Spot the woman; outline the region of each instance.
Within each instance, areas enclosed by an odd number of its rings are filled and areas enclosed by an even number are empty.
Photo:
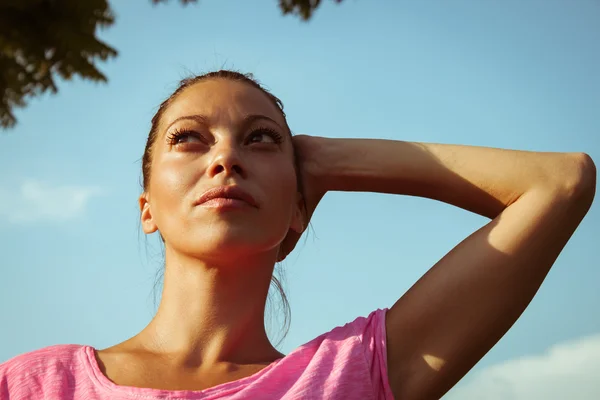
[[[156,316],[138,335],[104,350],[75,345],[53,346],[15,357],[0,366],[0,399],[10,399],[343,399],[435,399],[441,397],[504,335],[530,302],[560,252],[592,204],[595,188],[595,165],[586,154],[522,152],[487,148],[377,140],[337,139],[291,135],[280,101],[248,76],[229,71],[218,71],[183,81],[181,87],[163,103],[153,119],[143,159],[143,192],[139,199],[143,232],[159,232],[164,241],[166,266],[163,295]],[[323,195],[329,191],[368,191],[420,196],[440,200],[493,219],[446,255],[389,309],[379,310],[324,334],[284,356],[268,341],[264,325],[264,309],[274,264],[291,252]]]

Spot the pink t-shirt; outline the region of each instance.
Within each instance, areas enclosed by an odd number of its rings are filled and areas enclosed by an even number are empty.
[[[309,399],[348,400],[393,399],[387,376],[385,314],[388,309],[378,309],[366,317],[361,317],[341,327],[337,327],[305,344],[251,376],[199,391],[180,390],[176,391],[132,387],[116,385],[102,374],[97,363],[93,347],[77,345],[55,345],[17,356],[0,365],[0,400],[50,399],[87,400],[111,400],[200,399],[204,400],[223,399],[233,400],[246,399]]]

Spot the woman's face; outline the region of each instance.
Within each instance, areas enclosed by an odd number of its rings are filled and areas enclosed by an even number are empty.
[[[161,119],[153,149],[148,190],[140,198],[143,229],[147,234],[159,230],[168,248],[197,258],[237,258],[258,253],[272,252],[276,256],[278,247],[290,229],[302,231],[301,197],[298,193],[292,143],[283,115],[264,93],[248,84],[224,79],[214,79],[200,82],[184,90],[167,108]],[[223,187],[235,187],[249,195],[254,201],[228,200],[222,197],[244,197],[231,193],[222,193],[214,200],[203,202],[206,191]]]

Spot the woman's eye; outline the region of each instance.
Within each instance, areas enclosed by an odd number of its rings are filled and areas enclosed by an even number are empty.
[[[256,132],[251,135],[250,142],[263,142],[265,141],[270,142],[268,141],[274,142],[273,138],[263,132]]]
[[[260,129],[255,131],[250,135],[249,142],[252,143],[281,143],[281,136],[276,132],[268,130]]]
[[[180,135],[178,139],[178,143],[187,142],[191,142],[200,141],[200,139],[196,136],[189,134],[183,134],[185,135]]]
[[[201,143],[203,142],[199,135],[192,132],[176,132],[169,136],[169,144],[174,145],[182,144],[187,143]]]

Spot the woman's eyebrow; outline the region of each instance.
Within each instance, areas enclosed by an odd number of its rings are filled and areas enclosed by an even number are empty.
[[[182,120],[193,120],[201,124],[208,125],[208,119],[206,116],[197,114],[198,115],[192,115],[179,117],[172,121],[165,129],[166,132],[172,125]]]
[[[246,128],[254,122],[258,120],[267,120],[273,123],[274,123],[282,129],[284,128],[276,121],[270,117],[260,114],[251,114],[246,116],[245,116],[240,125],[242,128]]]
[[[250,114],[245,116],[242,120],[239,125],[241,131],[245,130],[249,126],[254,122],[260,120],[266,120],[271,122],[275,124],[282,129],[285,130],[277,121],[272,118],[262,114]],[[196,114],[195,115],[191,115],[179,117],[172,121],[165,129],[167,132],[171,126],[180,121],[185,120],[192,120],[204,125],[209,126],[209,119],[206,115]]]

